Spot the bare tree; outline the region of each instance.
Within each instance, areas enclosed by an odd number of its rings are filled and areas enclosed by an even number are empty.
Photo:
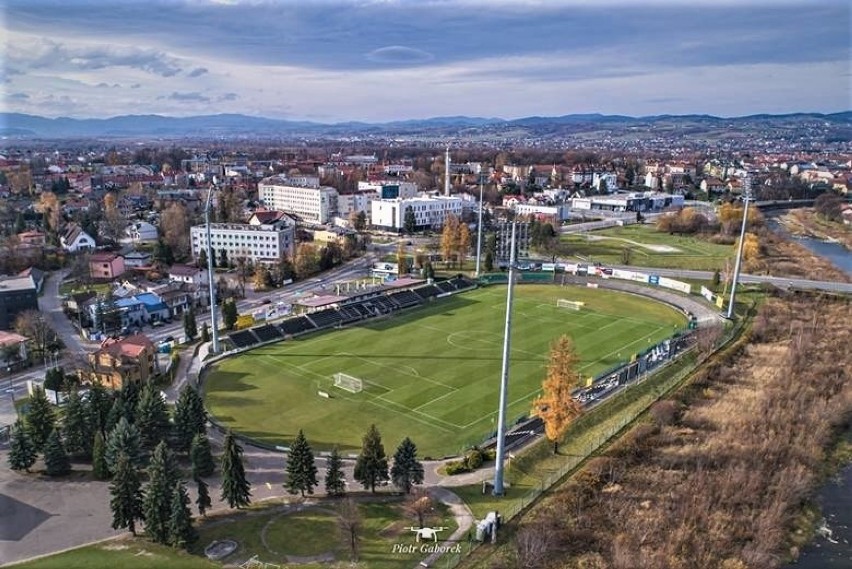
[[[39,311],[33,310],[28,310],[19,314],[13,325],[15,332],[29,339],[33,348],[33,352],[42,356],[49,350],[58,349],[61,345],[59,338],[52,328],[48,325],[44,317]]]
[[[340,502],[337,510],[338,516],[337,523],[341,538],[344,542],[350,553],[350,560],[357,563],[360,547],[361,535],[360,535],[363,524],[363,520],[360,511],[356,502],[350,498],[348,498]]]
[[[555,544],[555,533],[551,526],[541,521],[522,526],[516,534],[514,542],[517,567],[524,569],[534,569],[544,566],[548,558],[552,554]]]
[[[405,512],[412,517],[417,520],[418,527],[423,528],[428,520],[434,513],[434,507],[431,498],[423,493],[423,491],[418,489],[409,495],[403,507]]]
[[[185,207],[182,204],[174,203],[163,212],[160,223],[160,228],[164,241],[172,250],[175,256],[180,259],[188,256],[190,244],[189,231],[190,223],[188,214]]]

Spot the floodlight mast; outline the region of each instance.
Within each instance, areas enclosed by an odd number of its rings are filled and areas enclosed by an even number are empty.
[[[516,224],[513,219],[512,226],[510,248],[510,257],[504,337],[498,417],[498,422],[495,472],[493,488],[493,496],[502,496],[504,492],[505,433],[505,420],[507,401],[511,333],[511,319],[516,259]]]
[[[737,255],[735,263],[731,294],[728,306],[727,315],[727,319],[732,319],[734,310],[736,289],[739,277],[742,257],[744,246],[745,232],[747,224],[748,208],[750,197],[750,189],[748,186],[748,181],[746,178],[746,186],[743,190],[743,194],[744,210]]]
[[[212,195],[215,185],[211,185],[208,191],[205,207],[205,219],[206,229],[207,251],[208,277],[210,314],[212,338],[212,351],[215,355],[219,353],[219,342],[216,309],[216,298],[213,265],[213,250],[212,245],[210,216],[211,210],[211,201]]]
[[[480,278],[480,265],[482,241],[482,226],[483,204],[483,179],[482,174],[480,171],[479,182],[479,198],[478,221],[477,229],[478,233],[477,242],[476,268],[475,273],[476,278]]]

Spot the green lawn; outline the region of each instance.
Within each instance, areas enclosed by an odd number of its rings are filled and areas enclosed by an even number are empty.
[[[312,557],[331,554],[337,562],[348,562],[349,551],[338,532],[333,501],[320,506],[293,513],[257,510],[205,523],[200,528],[200,539],[195,549],[198,554],[213,540],[232,539],[239,543],[239,549],[222,561],[232,566],[256,555],[260,561],[287,566],[287,556]],[[426,555],[394,551],[394,544],[415,544],[414,535],[408,528],[414,524],[413,518],[407,517],[399,502],[387,502],[363,503],[358,504],[363,524],[360,539],[359,562],[372,569],[409,569]],[[437,504],[433,516],[427,519],[427,525],[447,528],[440,535],[443,541],[458,527],[445,505]],[[299,564],[302,569],[315,569],[329,566],[318,563]]]
[[[287,445],[301,427],[316,450],[326,450],[338,445],[345,454],[359,449],[361,437],[371,423],[377,423],[390,453],[405,435],[417,442],[420,457],[452,455],[478,443],[494,431],[500,376],[506,288],[494,286],[436,301],[431,305],[390,319],[262,347],[214,365],[204,382],[207,407],[217,420],[243,434],[273,444]],[[518,285],[513,314],[508,420],[512,422],[529,412],[531,400],[539,391],[551,342],[561,334],[571,334],[580,356],[583,376],[595,375],[668,336],[685,325],[685,317],[670,307],[638,296],[597,289],[543,285]],[[364,391],[354,394],[333,387],[331,377],[338,371],[363,379]],[[558,297],[587,303],[580,312],[555,307]],[[330,399],[318,397],[318,390],[328,391]]]
[[[700,237],[671,235],[664,232],[658,232],[652,225],[630,225],[585,233],[562,235],[561,245],[571,256],[591,257],[591,260],[605,264],[623,264],[623,249],[631,248],[630,264],[637,266],[702,270],[710,270],[723,269],[727,258],[733,260],[736,251],[734,245],[718,245]]]
[[[153,567],[167,567],[171,569],[216,569],[222,566],[203,558],[138,539],[132,540],[111,541],[96,545],[87,546],[15,566],[22,569],[93,569],[100,568],[133,569],[149,569]]]
[[[109,283],[102,283],[83,285],[73,281],[68,281],[60,283],[58,292],[60,296],[70,295],[71,294],[91,290],[101,294],[106,293],[110,288]]]

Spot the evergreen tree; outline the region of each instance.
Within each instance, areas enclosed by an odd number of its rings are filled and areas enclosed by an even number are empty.
[[[104,387],[99,383],[93,383],[86,397],[87,410],[89,423],[93,431],[100,431],[104,437],[109,431],[107,420],[112,404],[110,395]]]
[[[190,306],[189,310],[184,313],[184,330],[185,334],[190,341],[194,340],[198,334],[198,331],[194,307]]]
[[[198,539],[198,535],[192,523],[192,516],[189,505],[190,500],[183,482],[179,481],[175,486],[172,495],[169,521],[168,526],[168,540],[170,545],[177,548],[188,549]]]
[[[165,402],[160,392],[150,381],[143,390],[138,404],[136,425],[141,435],[142,447],[151,449],[167,437],[170,426],[168,412]]]
[[[125,382],[122,386],[120,393],[124,403],[125,411],[125,415],[130,423],[136,423],[136,413],[139,406],[139,402],[141,398],[142,390],[140,384],[136,382]]]
[[[113,514],[112,529],[127,529],[135,536],[136,534],[136,520],[143,520],[143,496],[138,472],[125,454],[121,453],[118,458],[116,466],[116,474],[110,486],[110,506]]]
[[[133,422],[128,415],[123,393],[118,391],[107,416],[105,425],[108,433],[112,431],[123,417],[126,419],[128,423],[133,424]]]
[[[327,495],[335,497],[343,496],[345,493],[345,485],[344,474],[342,468],[343,464],[342,459],[338,451],[337,447],[334,447],[327,460],[325,479],[325,490]]]
[[[416,445],[412,442],[410,438],[406,437],[400,444],[395,453],[393,465],[391,469],[391,477],[395,485],[407,495],[411,492],[413,485],[418,484],[422,484],[424,479],[424,470],[422,465],[417,459],[417,452]]]
[[[229,429],[225,437],[221,466],[222,476],[221,500],[226,501],[232,509],[247,506],[250,502],[250,484],[246,479],[242,456],[243,450]]]
[[[193,437],[190,454],[193,476],[198,477],[209,476],[213,474],[215,466],[209,441],[204,433],[198,433]]]
[[[207,322],[204,322],[203,327],[202,325],[201,340],[204,344],[205,343],[209,342],[211,338],[211,335],[209,327]]]
[[[53,430],[49,437],[45,448],[44,459],[47,474],[50,476],[61,476],[67,474],[71,471],[71,466],[69,458],[65,450],[58,430]]]
[[[312,495],[317,484],[317,470],[312,450],[302,430],[300,429],[288,455],[286,470],[287,478],[285,486],[290,494],[300,493],[304,497],[306,493]]]
[[[169,522],[171,510],[172,493],[178,480],[177,473],[173,458],[165,442],[161,442],[155,449],[147,470],[149,482],[146,489],[143,504],[146,532],[154,542],[166,544],[169,540]]]
[[[8,460],[11,469],[16,471],[23,470],[28,472],[36,460],[37,454],[34,446],[21,420],[19,418],[12,427],[10,435],[10,450]]]
[[[110,432],[106,442],[106,449],[104,454],[107,467],[110,473],[114,473],[119,455],[122,453],[126,454],[131,463],[136,467],[141,467],[144,463],[144,458],[142,454],[139,432],[135,425],[130,424],[125,417],[122,417],[114,429]]]
[[[72,389],[66,402],[63,426],[63,433],[67,452],[73,455],[91,456],[93,436],[85,403],[78,394],[76,389]]]
[[[102,480],[109,478],[110,474],[105,455],[106,449],[105,441],[103,435],[99,429],[95,433],[92,448],[92,471],[95,478]]]
[[[33,389],[33,394],[25,419],[28,433],[36,451],[43,451],[49,437],[55,426],[55,413],[52,405],[48,400],[43,389],[37,387]]]
[[[221,309],[223,326],[228,330],[233,330],[239,317],[236,303],[232,297],[223,302]]]
[[[389,480],[388,469],[388,462],[378,429],[372,424],[362,440],[362,450],[357,459],[354,472],[354,477],[365,489],[369,488],[374,493],[376,485]]]
[[[185,451],[189,449],[195,435],[206,431],[207,415],[203,405],[203,401],[195,388],[187,383],[181,391],[174,410],[174,425],[176,440],[176,446],[178,450]]]
[[[212,503],[209,493],[209,488],[207,483],[200,477],[196,477],[195,480],[197,487],[197,496],[196,503],[199,513],[202,517],[206,517],[206,512],[210,510]]]

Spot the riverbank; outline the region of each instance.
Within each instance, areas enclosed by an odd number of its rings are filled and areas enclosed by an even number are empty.
[[[852,250],[852,227],[836,222],[829,221],[817,214],[813,208],[802,208],[790,210],[777,218],[778,222],[792,235],[804,237],[810,237],[843,245],[848,250]]]

